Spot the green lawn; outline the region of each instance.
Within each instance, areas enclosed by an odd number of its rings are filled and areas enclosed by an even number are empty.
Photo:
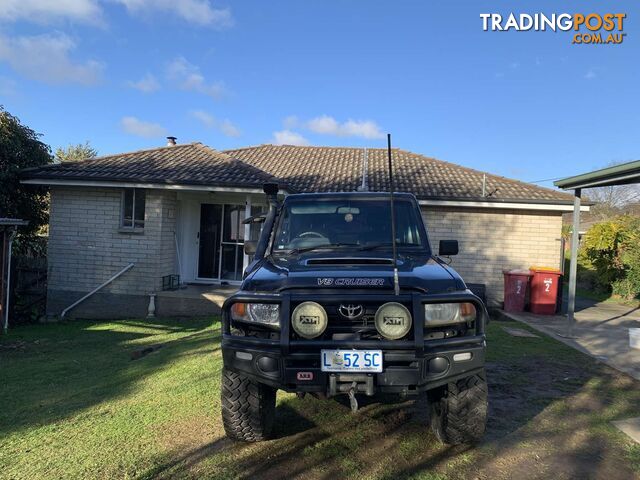
[[[0,478],[133,478],[178,477],[233,478],[238,477],[289,478],[297,476],[312,478],[414,478],[431,479],[464,478],[635,478],[640,472],[640,448],[609,425],[611,420],[640,415],[640,384],[549,338],[513,338],[501,330],[506,322],[493,322],[489,329],[488,377],[490,385],[491,416],[485,441],[476,447],[449,447],[439,444],[426,428],[425,404],[421,401],[392,402],[389,398],[368,399],[359,413],[352,416],[345,401],[306,399],[280,393],[278,399],[276,440],[252,445],[235,443],[225,439],[220,421],[219,380],[221,366],[219,322],[209,319],[184,320],[134,320],[111,322],[76,322],[18,327],[0,340]],[[132,352],[151,346],[163,346],[140,358],[132,359]]]

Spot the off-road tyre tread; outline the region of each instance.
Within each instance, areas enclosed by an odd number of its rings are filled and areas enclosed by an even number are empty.
[[[268,439],[272,433],[274,424],[275,411],[276,389],[252,380],[247,376],[223,369],[222,373],[221,398],[223,426],[228,437],[247,442],[255,442]]]
[[[447,384],[440,392],[436,393],[437,397],[431,399],[431,427],[437,438],[444,443],[452,445],[476,443],[482,438],[486,425],[488,401],[486,375],[483,369],[483,372]]]

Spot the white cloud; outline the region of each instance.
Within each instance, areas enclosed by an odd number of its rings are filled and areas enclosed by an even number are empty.
[[[193,91],[209,96],[215,100],[219,100],[227,94],[227,90],[222,82],[218,82],[208,83],[200,71],[199,67],[190,63],[183,57],[178,57],[167,65],[167,75],[169,79],[177,84],[182,90]]]
[[[234,22],[231,12],[229,8],[219,9],[214,8],[209,0],[115,0],[125,6],[128,11],[132,14],[146,14],[150,12],[167,13],[172,13],[191,23],[221,29],[233,26]]]
[[[376,139],[383,138],[384,134],[379,126],[374,121],[368,120],[354,120],[350,119],[345,122],[340,123],[331,116],[323,115],[312,119],[305,123],[305,127],[309,130],[315,133],[325,135],[331,135],[343,137],[360,137],[368,139]]]
[[[0,21],[11,21],[26,20],[38,23],[50,23],[62,20],[68,20],[92,24],[98,24],[102,23],[102,11],[96,0],[2,0],[2,6],[0,9]]]
[[[297,116],[294,115],[290,115],[284,119],[283,124],[286,130],[287,129],[291,129],[300,126],[300,122]]]
[[[317,117],[310,120],[306,123],[306,127],[310,130],[315,133],[327,135],[338,135],[340,129],[340,125],[334,118],[329,116],[323,115],[324,116]]]
[[[151,93],[156,91],[160,89],[160,85],[158,81],[154,75],[147,73],[140,80],[136,81],[131,81],[127,82],[127,85],[132,88],[136,89],[144,93]]]
[[[590,69],[584,76],[585,79],[590,80],[591,80],[597,77],[597,76],[596,72],[592,69]]]
[[[200,121],[205,127],[217,130],[227,137],[239,137],[241,134],[240,130],[229,120],[227,119],[220,121],[205,111],[199,110],[194,110],[189,112],[192,117]]]
[[[200,110],[194,110],[189,113],[192,117],[198,120],[205,126],[211,128],[215,126],[216,122],[215,118],[211,115],[204,111]]]
[[[222,133],[226,136],[231,137],[239,137],[241,134],[240,130],[228,119],[224,119],[220,124],[220,129]]]
[[[126,133],[137,136],[148,138],[153,138],[166,136],[167,130],[159,124],[150,122],[143,121],[133,116],[122,117],[120,123],[122,128]]]
[[[0,36],[0,62],[6,62],[16,71],[24,76],[51,84],[76,83],[87,85],[96,84],[100,79],[105,65],[100,62],[90,60],[78,63],[72,60],[69,55],[76,45],[72,39],[61,33],[32,36],[24,36],[12,38]]]
[[[284,130],[273,132],[273,138],[272,142],[277,145],[291,145],[304,146],[309,145],[309,141],[298,133],[287,129]]]

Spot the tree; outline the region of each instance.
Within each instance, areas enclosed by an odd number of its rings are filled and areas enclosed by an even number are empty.
[[[55,162],[71,162],[84,160],[93,158],[97,156],[97,150],[92,147],[88,141],[83,144],[78,144],[74,145],[72,144],[65,148],[59,147],[55,153]]]
[[[53,163],[50,147],[40,140],[41,135],[24,125],[0,105],[0,217],[20,218],[29,221],[29,226],[18,228],[18,236],[19,244],[25,245],[34,238],[37,231],[48,222],[48,198],[46,188],[20,184],[19,173],[21,169],[32,167],[39,167]]]

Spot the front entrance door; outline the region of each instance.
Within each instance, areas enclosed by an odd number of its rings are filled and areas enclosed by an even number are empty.
[[[221,269],[220,278],[228,280],[241,280],[243,271],[244,239],[244,226],[241,221],[244,219],[245,205],[224,205],[222,245],[221,248]]]
[[[201,204],[200,215],[200,221],[198,263],[198,279],[230,280],[242,280],[244,253],[244,226],[242,222],[245,211],[245,205],[237,205]]]
[[[201,204],[200,215],[199,242],[198,273],[198,278],[207,279],[219,279],[219,253],[222,227],[221,223],[223,206],[214,204]]]

